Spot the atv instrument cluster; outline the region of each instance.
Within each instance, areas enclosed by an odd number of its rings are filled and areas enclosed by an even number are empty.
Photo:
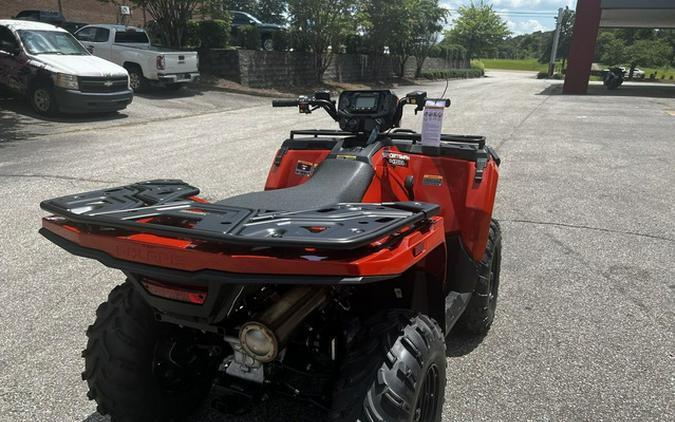
[[[408,104],[416,106],[415,113],[424,109],[427,100],[440,101],[436,99],[428,98],[426,91],[415,91],[407,94],[404,98],[400,99],[390,90],[367,90],[345,91],[341,93],[337,106],[330,96],[330,91],[317,91],[312,97],[302,96],[295,100],[273,100],[273,107],[299,107],[299,111],[304,114],[309,114],[313,111],[322,108],[337,122],[343,131],[358,134],[370,134],[375,129],[380,133],[399,126],[402,115],[403,107]],[[450,100],[443,98],[446,107],[450,107]]]

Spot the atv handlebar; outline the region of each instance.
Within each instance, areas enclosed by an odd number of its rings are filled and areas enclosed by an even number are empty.
[[[299,101],[297,99],[295,100],[273,100],[272,102],[272,106],[275,107],[296,107],[299,105]]]

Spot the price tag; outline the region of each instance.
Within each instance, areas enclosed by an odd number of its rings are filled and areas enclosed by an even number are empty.
[[[422,136],[422,145],[427,146],[440,146],[443,118],[445,103],[444,101],[434,101],[428,100],[426,103],[423,115]]]

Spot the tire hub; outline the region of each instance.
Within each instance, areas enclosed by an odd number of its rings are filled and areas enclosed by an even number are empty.
[[[130,85],[133,90],[137,90],[139,89],[141,84],[140,80],[140,76],[136,73],[132,71],[129,75],[130,81]]]
[[[43,88],[39,88],[34,91],[33,96],[33,101],[34,105],[38,110],[42,112],[46,112],[50,109],[51,105],[51,97],[48,91]]]
[[[413,422],[434,422],[438,411],[441,380],[439,370],[436,364],[432,364],[428,369],[425,375],[417,401],[413,417]]]

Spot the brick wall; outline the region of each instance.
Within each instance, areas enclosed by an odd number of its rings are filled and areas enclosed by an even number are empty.
[[[65,17],[68,21],[88,23],[116,23],[117,17],[117,9],[113,4],[103,3],[97,0],[61,0],[62,12]],[[44,10],[59,11],[58,0],[0,0],[0,19],[4,19],[13,18],[19,12],[23,10]],[[143,10],[133,8],[131,23],[137,25],[143,25]]]
[[[268,88],[289,85],[305,85],[312,81],[314,76],[311,53],[290,53],[241,50],[210,50],[200,52],[200,70],[205,73],[214,75],[255,88]],[[400,67],[398,60],[391,56],[375,57],[364,55],[336,54],[324,75],[324,79],[342,82],[391,81]],[[455,61],[448,61],[438,58],[429,58],[424,62],[423,71],[455,69],[469,67],[465,60]],[[414,57],[406,61],[405,76],[409,78],[415,77],[416,61]]]

